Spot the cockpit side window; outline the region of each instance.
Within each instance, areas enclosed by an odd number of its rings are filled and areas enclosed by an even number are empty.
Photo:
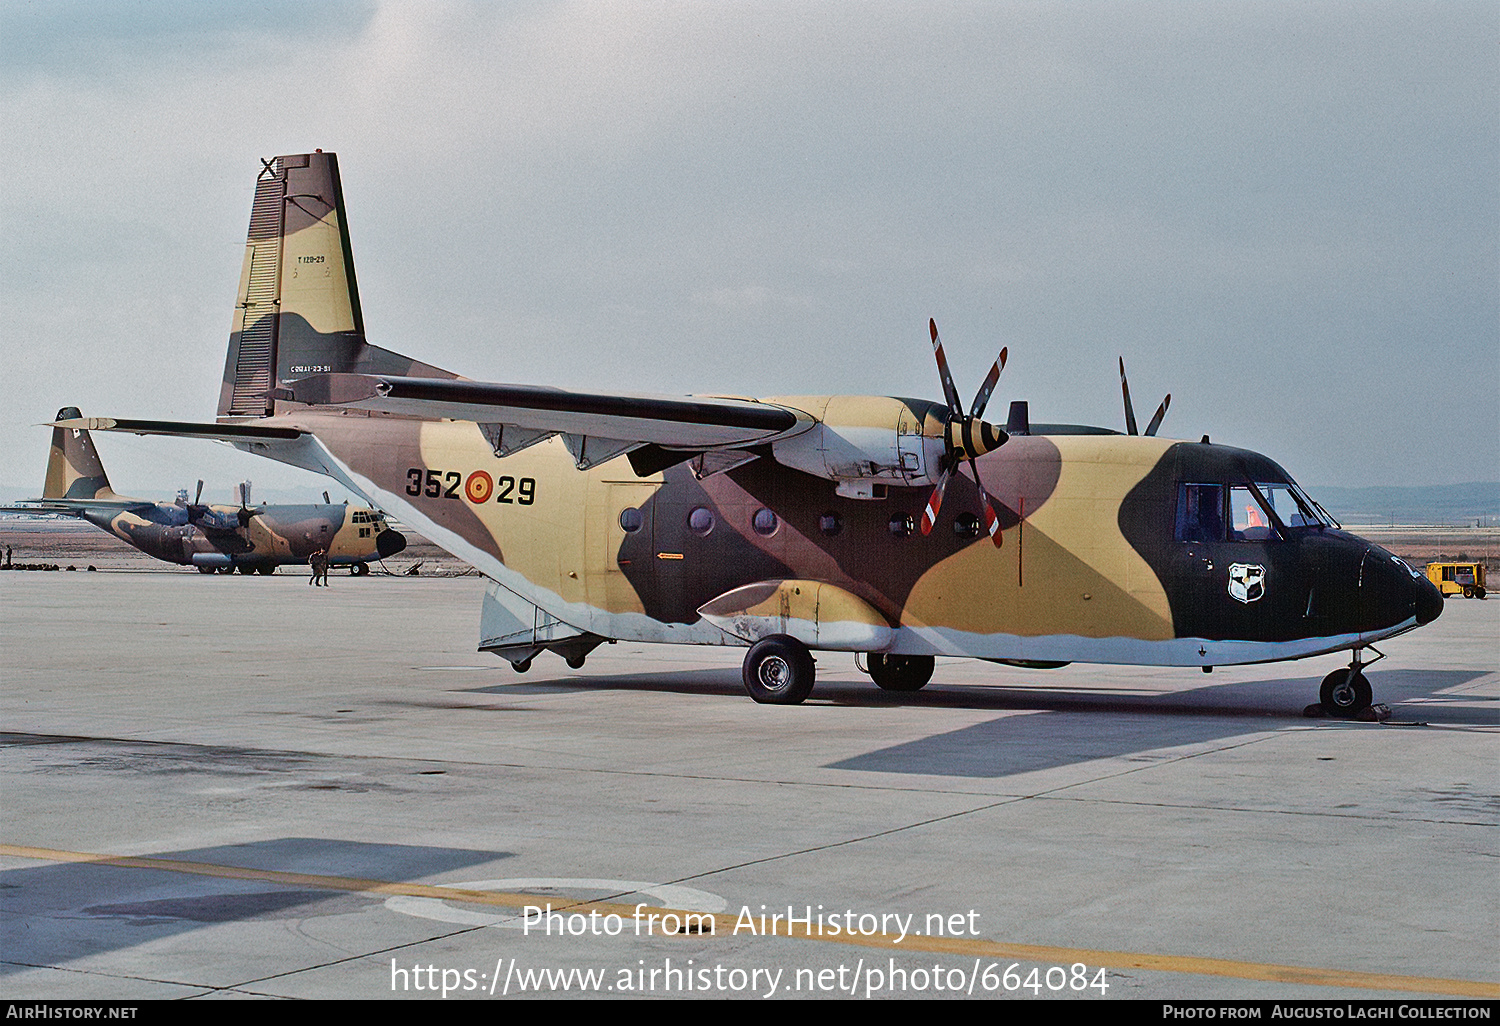
[[[1178,541],[1191,542],[1217,542],[1225,540],[1224,518],[1223,514],[1224,486],[1220,484],[1200,484],[1184,483],[1180,485],[1177,510],[1176,537]]]
[[[1276,541],[1289,537],[1292,531],[1327,527],[1327,521],[1320,513],[1317,506],[1289,481],[1264,482],[1241,479],[1241,483],[1179,483],[1175,536],[1179,542]]]
[[[1249,487],[1245,486],[1231,486],[1230,491],[1230,520],[1231,526],[1230,541],[1260,541],[1273,539],[1277,537],[1271,518]]]

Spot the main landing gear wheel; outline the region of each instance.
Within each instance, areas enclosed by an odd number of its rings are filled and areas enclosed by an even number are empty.
[[[200,573],[203,574],[211,575],[215,573],[215,568],[211,566],[198,566],[197,568]]]
[[[815,678],[814,660],[806,646],[796,639],[786,635],[773,635],[756,642],[746,655],[743,666],[743,680],[750,697],[758,703],[794,705],[803,702],[811,692]]]
[[[868,657],[868,672],[874,682],[883,690],[898,692],[914,692],[923,688],[931,679],[935,666],[935,659],[930,656],[887,655],[882,653],[871,653]]]
[[[257,568],[257,572],[261,575],[266,576],[274,575],[276,571],[275,565],[263,565]]]
[[[1345,667],[1332,672],[1324,679],[1320,688],[1320,698],[1324,712],[1331,717],[1353,718],[1372,704],[1372,690],[1366,678],[1358,669]]]

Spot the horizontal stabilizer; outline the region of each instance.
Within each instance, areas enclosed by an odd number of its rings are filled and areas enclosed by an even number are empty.
[[[292,428],[258,426],[250,424],[221,424],[81,417],[53,422],[48,426],[60,428],[105,431],[143,435],[164,435],[232,442],[241,441],[296,440],[306,433]]]
[[[377,501],[366,491],[365,484],[351,476],[346,467],[332,455],[324,444],[311,433],[292,427],[271,426],[253,423],[202,423],[104,418],[79,418],[54,422],[53,427],[213,440],[228,443],[243,450],[334,478],[368,501]]]

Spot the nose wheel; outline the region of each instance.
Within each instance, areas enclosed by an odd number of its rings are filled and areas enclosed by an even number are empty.
[[[1375,659],[1365,662],[1361,661],[1361,651],[1356,649],[1349,667],[1339,669],[1326,676],[1320,687],[1320,703],[1325,715],[1336,718],[1353,719],[1371,707],[1373,696],[1371,686],[1362,671],[1364,667],[1385,656],[1372,648],[1370,651],[1375,652]]]
[[[1372,690],[1365,676],[1357,669],[1350,667],[1337,670],[1325,677],[1320,688],[1321,705],[1326,715],[1338,718],[1352,718],[1372,704]]]

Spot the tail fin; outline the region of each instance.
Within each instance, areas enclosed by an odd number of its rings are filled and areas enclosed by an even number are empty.
[[[54,428],[43,493],[45,499],[110,500],[118,498],[114,493],[88,431],[76,429]],[[82,415],[77,407],[67,407],[58,412],[56,420],[80,419]]]
[[[283,384],[314,373],[348,372],[452,378],[456,375],[366,343],[336,154],[319,152],[265,159],[257,182],[218,410],[220,418],[267,416],[275,412],[276,392]]]

